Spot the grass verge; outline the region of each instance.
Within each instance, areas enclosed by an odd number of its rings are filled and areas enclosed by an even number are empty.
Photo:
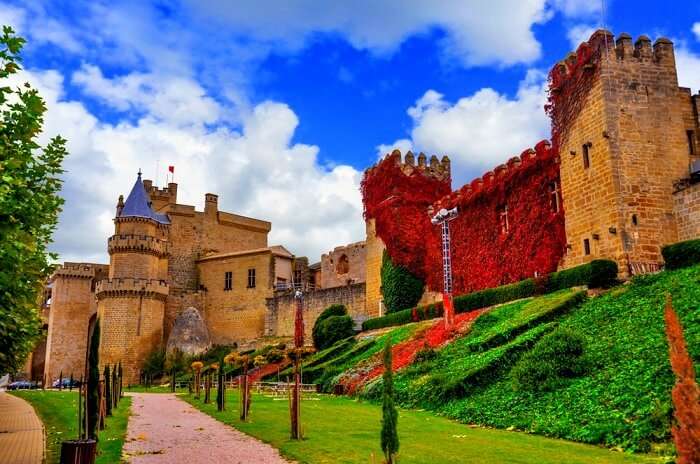
[[[253,399],[250,422],[241,422],[238,418],[238,392],[228,392],[228,404],[233,406],[228,411],[218,412],[214,404],[205,404],[186,394],[180,397],[197,408],[215,418],[276,447],[287,457],[302,463],[324,464],[329,463],[378,463],[383,461],[379,444],[381,406],[342,397],[320,395],[306,399],[301,407],[305,438],[301,441],[289,440],[289,419],[287,398],[277,399],[255,394]],[[565,463],[573,464],[651,463],[660,461],[650,456],[626,454],[592,446],[522,433],[471,427],[422,411],[400,409],[398,426],[401,445],[398,459],[402,464],[423,463],[508,463],[529,464]]]
[[[34,408],[44,425],[46,437],[46,464],[54,464],[59,462],[61,445],[63,441],[77,438],[77,404],[78,396],[76,391],[35,391],[19,391],[11,393],[29,402]],[[131,398],[124,397],[111,417],[107,417],[105,430],[99,432],[98,451],[96,464],[111,464],[121,462],[121,454],[126,434],[128,419],[130,411]]]

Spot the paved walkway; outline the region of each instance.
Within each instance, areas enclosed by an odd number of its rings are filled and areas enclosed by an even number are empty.
[[[4,392],[0,392],[0,464],[42,464],[44,452],[44,437],[43,426],[33,408],[24,400]]]
[[[193,464],[199,462],[237,464],[280,464],[289,462],[281,457],[276,449],[222,423],[201,412],[172,394],[132,393],[133,399],[124,450],[132,464],[166,463],[171,464]]]

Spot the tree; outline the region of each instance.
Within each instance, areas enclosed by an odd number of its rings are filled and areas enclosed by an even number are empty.
[[[381,446],[384,453],[387,464],[392,464],[399,447],[399,441],[397,431],[398,414],[394,405],[393,375],[392,366],[392,355],[390,338],[388,338],[384,348],[383,356],[384,368],[383,380],[382,413]]]
[[[673,308],[670,295],[667,299],[665,311],[666,331],[669,344],[670,361],[672,369],[676,377],[676,383],[672,391],[672,398],[674,405],[674,413],[677,422],[672,429],[672,433],[678,454],[677,464],[700,463],[700,389],[697,385],[693,361],[688,352],[680,321]]]
[[[88,438],[97,439],[97,427],[99,419],[99,397],[98,393],[99,383],[99,354],[100,332],[100,320],[97,318],[95,324],[90,342],[88,357],[88,371],[86,401],[87,425],[87,430]]]
[[[44,283],[55,267],[50,263],[58,258],[47,250],[63,201],[58,195],[61,185],[62,161],[66,155],[65,140],[57,136],[42,147],[37,141],[42,129],[46,107],[38,92],[26,83],[14,90],[8,83],[10,76],[20,71],[21,51],[26,40],[15,35],[12,28],[4,26],[0,38],[0,289],[0,372],[14,371],[20,368],[33,348],[41,332],[38,300]]]
[[[104,378],[105,386],[106,415],[111,417],[112,413],[112,397],[110,371],[109,365],[105,365],[103,374]]]
[[[424,282],[410,272],[405,267],[394,265],[389,255],[385,250],[383,254],[381,270],[380,270],[383,300],[389,313],[414,307],[418,302],[423,294]]]

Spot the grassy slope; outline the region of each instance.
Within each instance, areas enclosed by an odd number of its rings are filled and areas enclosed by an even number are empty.
[[[302,463],[355,463],[382,462],[379,440],[381,406],[340,397],[321,395],[315,400],[303,401],[302,416],[306,439],[298,443],[289,439],[289,417],[287,400],[254,395],[250,422],[244,423],[238,419],[238,397],[236,392],[229,392],[228,405],[235,405],[225,412],[218,412],[214,404],[205,405],[200,401],[186,395],[181,397],[208,414],[280,449],[283,454]],[[540,464],[555,463],[584,464],[659,462],[651,457],[625,454],[585,445],[520,433],[469,427],[422,411],[400,410],[398,427],[401,444],[399,460],[402,464],[421,463],[497,463]]]
[[[61,441],[75,439],[77,435],[77,392],[44,391],[36,390],[34,391],[19,391],[11,393],[28,401],[34,408],[44,425],[46,433],[46,446],[47,464],[59,463]],[[108,464],[120,462],[122,449],[124,442],[130,407],[131,398],[125,397],[120,403],[118,408],[113,411],[113,416],[107,418],[105,430],[99,433],[97,464]]]
[[[669,291],[674,299],[674,305],[682,320],[690,352],[694,359],[700,360],[700,265],[692,268],[635,279],[631,285],[618,287],[606,295],[588,301],[562,321],[561,325],[578,331],[586,336],[588,353],[594,364],[589,375],[573,380],[565,387],[553,392],[533,394],[514,391],[510,379],[506,376],[476,393],[440,407],[439,411],[462,421],[502,427],[514,426],[525,430],[587,442],[621,446],[627,449],[649,450],[653,442],[669,440],[670,394],[673,383],[664,331],[663,311],[665,295]]]

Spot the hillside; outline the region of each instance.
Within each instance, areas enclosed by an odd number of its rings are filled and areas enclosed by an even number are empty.
[[[316,355],[306,362],[305,381],[320,381],[325,391],[333,391],[339,385],[366,398],[377,399],[381,384],[379,360],[376,352],[387,337],[392,336],[395,356],[405,360],[405,368],[398,370],[395,381],[398,401],[404,406],[431,410],[466,423],[523,430],[546,435],[637,451],[651,450],[657,442],[667,447],[671,414],[670,391],[673,383],[664,331],[663,309],[666,293],[672,294],[675,307],[683,322],[690,353],[696,360],[700,359],[700,265],[689,268],[640,277],[597,296],[587,298],[585,292],[572,289],[512,302],[486,310],[471,312],[458,333],[431,344],[426,334],[442,326],[439,319],[394,328],[376,335],[361,334],[358,340],[346,340]],[[561,374],[550,389],[527,389],[513,379],[517,370],[540,369],[548,360],[525,360],[533,350],[541,350],[547,334],[566,334],[565,339],[580,340],[582,352],[572,358],[581,370]],[[358,377],[362,377],[348,384],[347,378]]]

